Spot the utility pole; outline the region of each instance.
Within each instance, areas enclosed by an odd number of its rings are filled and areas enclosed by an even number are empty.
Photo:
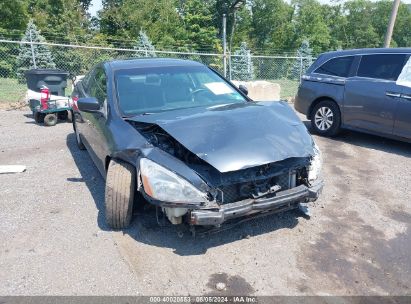
[[[384,47],[389,48],[395,23],[396,18],[400,2],[400,0],[394,0],[392,8],[392,10],[388,25],[385,37],[384,46]]]
[[[224,77],[227,77],[227,50],[226,33],[226,18],[227,20],[226,14],[223,14],[223,65]]]

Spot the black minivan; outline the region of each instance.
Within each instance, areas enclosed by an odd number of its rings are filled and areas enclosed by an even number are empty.
[[[303,76],[299,87],[294,106],[297,111],[307,116],[315,132],[321,135],[328,136],[335,136],[341,128],[360,131],[411,142],[411,48],[382,48],[380,49],[360,49],[330,52],[321,54]]]

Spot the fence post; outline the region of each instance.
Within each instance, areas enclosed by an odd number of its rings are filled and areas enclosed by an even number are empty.
[[[227,77],[227,51],[226,34],[226,14],[223,14],[223,67],[224,77]]]
[[[228,57],[229,61],[228,59],[229,65],[229,79],[231,82],[232,78],[232,62],[231,49],[229,53],[229,59]]]
[[[303,58],[301,55],[300,60],[300,75],[299,80],[301,83],[301,80],[303,72]]]
[[[31,28],[29,32],[30,36],[30,44],[32,56],[33,64],[35,69],[37,68],[35,58],[34,46],[33,45],[32,37]]]

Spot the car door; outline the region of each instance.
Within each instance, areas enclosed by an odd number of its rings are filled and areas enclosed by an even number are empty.
[[[401,95],[396,82],[406,58],[405,54],[368,54],[362,56],[357,71],[356,76],[350,78],[346,81],[343,107],[344,117],[344,125],[385,134],[393,134],[395,112]]]
[[[86,135],[87,143],[91,149],[89,148],[90,154],[99,170],[104,176],[105,168],[105,159],[108,150],[106,138],[107,130],[107,78],[103,66],[99,65],[95,69],[94,73],[92,74],[86,90],[86,97],[95,97],[100,105],[100,111],[94,112],[82,112],[82,117],[86,124]]]
[[[87,148],[90,148],[89,140],[91,139],[89,124],[88,113],[79,111],[77,105],[73,106],[76,109],[75,114],[76,126],[77,130],[81,137],[83,142]],[[88,96],[87,92],[94,76],[95,71],[94,67],[80,82],[76,84],[75,93],[74,91],[72,97],[75,103],[77,102],[78,98],[83,98]]]
[[[394,135],[406,138],[411,139],[411,57],[409,57],[401,72],[396,83],[398,86],[401,93],[397,107],[395,116],[394,131]]]

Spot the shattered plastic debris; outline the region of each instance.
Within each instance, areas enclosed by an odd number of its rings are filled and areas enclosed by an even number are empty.
[[[216,289],[220,291],[221,291],[225,290],[226,286],[226,284],[222,282],[220,282],[216,284]]]
[[[0,165],[0,174],[13,173],[20,173],[25,171],[26,170],[26,166],[22,165]]]
[[[299,207],[300,212],[302,212],[305,216],[310,217],[311,217],[311,212],[307,204],[301,203],[300,202],[298,209]]]

